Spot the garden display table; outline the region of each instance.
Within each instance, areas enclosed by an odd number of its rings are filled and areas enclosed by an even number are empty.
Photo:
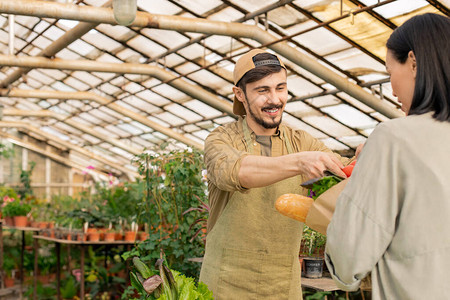
[[[1,220],[0,223],[0,266],[4,265],[3,264],[3,228],[6,229],[17,230],[21,231],[22,235],[21,253],[20,270],[20,297],[22,300],[22,295],[24,278],[24,274],[23,269],[24,263],[25,241],[25,232],[30,231],[28,232],[33,232],[34,234],[38,234],[41,229],[40,228],[32,227],[20,227],[5,225],[3,225],[3,220]],[[3,286],[4,273],[2,270],[1,274],[2,282],[2,288]]]
[[[336,286],[332,278],[328,277],[314,278],[310,278],[302,277],[301,279],[301,283],[302,287],[304,287],[312,289],[321,292],[329,292],[341,290]],[[335,296],[332,294],[330,298],[335,300]],[[328,296],[325,296],[325,299],[328,299]]]
[[[127,241],[95,241],[97,242],[89,241],[75,241],[71,240],[54,238],[38,235],[34,235],[35,263],[35,269],[34,273],[37,274],[38,272],[37,262],[38,258],[38,240],[43,240],[55,243],[56,259],[57,257],[56,268],[57,292],[57,300],[61,299],[60,296],[60,274],[61,270],[60,261],[60,244],[70,245],[74,245],[80,247],[80,267],[82,275],[80,281],[80,299],[83,300],[85,292],[84,266],[85,254],[85,246],[97,246],[101,245],[106,246],[131,245],[130,246],[135,244],[135,242]],[[33,299],[37,299],[36,289],[37,285],[37,276],[34,276],[34,284]]]
[[[327,277],[317,278],[313,278],[315,279],[303,277],[302,276],[301,281],[302,287],[305,287],[313,289],[319,291],[334,291],[339,290],[339,289],[334,282],[332,278]]]

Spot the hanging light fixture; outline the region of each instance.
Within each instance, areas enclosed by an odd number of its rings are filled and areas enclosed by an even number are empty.
[[[136,1],[138,0],[113,0],[113,7],[114,17],[118,24],[125,26],[132,24],[136,17],[137,8],[137,4]]]

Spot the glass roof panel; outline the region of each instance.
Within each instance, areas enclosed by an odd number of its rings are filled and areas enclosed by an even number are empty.
[[[298,76],[289,76],[287,80],[288,86],[290,92],[294,93],[295,96],[302,96],[315,93],[322,92],[323,90],[312,83]]]
[[[145,28],[141,30],[141,33],[145,36],[159,43],[168,48],[175,48],[189,41],[189,38],[186,37],[180,33],[175,31],[156,29],[149,28]]]
[[[112,52],[113,52],[117,49],[118,49],[123,46],[122,45],[116,41],[99,32],[95,30],[90,30],[89,33],[83,36],[83,39],[93,45],[97,48],[101,50]]]
[[[330,135],[334,137],[338,137],[354,135],[356,134],[354,132],[343,125],[332,119],[328,117],[314,116],[308,116],[303,118],[304,121],[323,131],[327,132]]]
[[[150,57],[156,56],[162,54],[167,50],[163,47],[154,42],[153,42],[149,39],[142,36],[137,36],[127,41],[127,45],[128,45],[134,49]]]
[[[182,9],[168,1],[164,0],[154,0],[150,1],[146,0],[138,0],[137,3],[138,8],[143,10],[154,14],[171,15],[176,15],[180,13]]]
[[[319,28],[294,37],[293,40],[297,41],[302,45],[312,50],[316,53],[320,55],[325,55],[331,53],[351,47],[349,43],[334,34],[328,30],[323,28]],[[311,22],[306,25],[316,25]],[[326,43],[323,42],[326,41]]]
[[[76,53],[82,55],[80,56],[85,56],[87,55],[95,49],[93,46],[81,40],[76,40],[69,45],[68,48],[69,49]]]
[[[407,14],[407,13],[423,7],[429,5],[428,1],[422,0],[413,0],[415,1],[407,0],[398,0],[393,2],[392,2],[378,8],[375,8],[374,11],[375,11],[387,19],[400,15]]]
[[[191,111],[180,105],[176,104],[171,104],[166,106],[165,105],[164,109],[183,119],[187,121],[193,122],[197,122],[202,120],[203,118],[199,115]]]
[[[325,134],[309,125],[297,118],[288,114],[284,113],[283,116],[283,122],[284,122],[289,126],[296,130],[303,130],[307,132],[314,137],[319,139],[327,137]]]
[[[364,129],[371,128],[375,127],[378,123],[373,119],[366,115],[362,113],[358,110],[348,105],[344,104],[332,106],[322,108],[322,110],[335,118],[344,124],[353,128],[360,129]]]
[[[157,106],[161,106],[160,107],[170,103],[170,101],[163,97],[149,90],[144,90],[140,92],[135,95]]]
[[[326,146],[331,149],[340,150],[345,150],[349,149],[349,147],[341,143],[334,139],[330,138],[326,139],[323,139],[321,140],[325,145]]]
[[[206,118],[213,118],[221,115],[223,113],[216,109],[209,106],[204,103],[197,100],[192,100],[184,103],[184,105],[192,110],[205,117]]]
[[[214,20],[221,21],[225,22],[234,21],[243,17],[245,15],[233,7],[227,7],[217,12],[212,14],[207,17],[208,20]]]

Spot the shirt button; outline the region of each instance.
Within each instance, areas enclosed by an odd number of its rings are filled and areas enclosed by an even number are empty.
[[[257,143],[256,142],[252,145],[257,146]]]

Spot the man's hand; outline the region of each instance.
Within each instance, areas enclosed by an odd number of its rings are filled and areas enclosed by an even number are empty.
[[[358,145],[355,152],[355,156],[357,159],[364,146],[364,143],[362,143]]]
[[[328,170],[339,176],[346,178],[347,177],[343,171],[341,170],[344,166],[340,160],[333,154],[324,152],[316,151],[305,151],[297,154],[299,159],[299,165],[300,173],[306,176],[310,179],[324,176],[324,171]]]

